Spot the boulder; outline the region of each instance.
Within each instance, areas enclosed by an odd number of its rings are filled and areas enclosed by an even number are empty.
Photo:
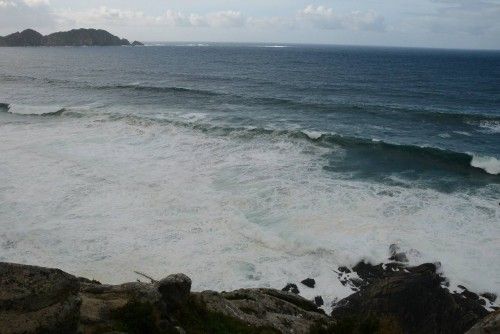
[[[315,287],[315,283],[316,283],[314,279],[310,278],[307,278],[300,282],[304,285],[310,288],[314,288]]]
[[[289,292],[296,294],[299,294],[300,292],[296,284],[290,283],[288,283],[282,290],[282,291]]]
[[[79,288],[79,282],[77,278],[61,271],[61,270],[7,263],[0,263],[0,333],[4,334],[45,332],[52,333],[70,333],[75,331],[77,326],[81,300],[78,294]]]
[[[405,263],[409,262],[407,256],[405,252],[401,252],[399,246],[396,244],[391,244],[389,248],[389,251],[390,255],[389,260],[398,262]]]
[[[394,324],[393,328],[400,328],[403,333],[463,333],[488,313],[478,300],[462,294],[454,294],[444,287],[445,279],[436,272],[437,266],[429,263],[414,267],[402,267],[398,265],[372,265],[363,262],[352,268],[365,283],[360,291],[342,300],[333,307],[332,316],[339,321],[349,318],[354,318],[361,322],[371,319],[389,319]]]
[[[192,282],[190,278],[183,274],[173,274],[175,275],[170,275],[156,283],[156,287],[162,296],[167,305],[177,306],[184,303],[188,300],[190,294]]]
[[[321,296],[317,296],[314,298],[314,302],[316,306],[320,307],[324,305],[324,301],[322,297]]]

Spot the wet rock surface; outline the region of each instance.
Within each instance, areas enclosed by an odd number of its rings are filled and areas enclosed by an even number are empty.
[[[370,319],[385,319],[393,324],[392,328],[398,328],[393,332],[414,333],[463,333],[489,313],[481,303],[477,295],[472,296],[466,293],[453,293],[444,287],[446,280],[437,273],[437,265],[429,263],[414,267],[407,267],[399,263],[393,263],[373,265],[365,262],[361,262],[352,268],[362,281],[348,282],[353,286],[358,286],[360,290],[352,295],[339,301],[334,307],[332,315],[338,321],[349,318],[354,318],[358,321],[366,321]]]
[[[287,292],[291,292],[295,294],[299,294],[300,292],[296,284],[290,283],[288,284],[281,290]]]
[[[314,288],[316,283],[314,279],[310,278],[308,278],[303,280],[302,279],[301,283],[306,286],[310,288]]]

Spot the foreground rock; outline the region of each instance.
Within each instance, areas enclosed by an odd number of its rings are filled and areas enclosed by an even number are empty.
[[[37,46],[116,46],[131,45],[129,41],[125,39],[122,39],[104,30],[96,29],[75,29],[68,31],[54,33],[44,36],[38,32],[31,29],[27,29],[21,32],[17,32],[4,37],[0,37],[0,46],[16,47]],[[142,43],[135,41],[132,45],[137,46],[142,45]]]
[[[33,333],[75,333],[88,334],[117,333],[308,333],[463,333],[470,329],[470,334],[499,332],[499,312],[488,315],[483,305],[488,298],[495,299],[494,295],[479,296],[465,289],[459,293],[451,293],[443,286],[447,281],[436,272],[436,265],[426,264],[416,267],[407,267],[400,261],[394,263],[375,265],[362,262],[352,268],[339,267],[339,276],[357,292],[335,304],[331,318],[317,307],[324,302],[320,295],[310,302],[293,292],[297,287],[290,283],[284,291],[269,289],[242,289],[230,292],[191,292],[191,279],[184,274],[175,274],[158,281],[150,278],[150,283],[136,282],[117,285],[107,285],[70,275],[59,270],[0,262],[0,334]]]
[[[0,333],[4,334],[17,333],[38,333],[42,332],[53,333],[68,333],[75,332],[78,324],[80,304],[79,283],[76,278],[59,270],[4,263],[0,263]]]
[[[325,316],[323,312],[319,310],[315,304],[293,293],[274,290],[272,289],[242,289],[226,293],[219,293],[207,291],[193,294],[193,301],[199,307],[204,305],[206,309],[216,314],[220,314],[237,319],[256,328],[270,332],[283,333],[309,333],[312,327],[324,324],[325,328],[329,325],[334,325],[334,321]]]
[[[472,293],[452,293],[445,288],[446,280],[436,272],[437,268],[434,264],[425,264],[415,267],[407,267],[400,263],[394,263],[375,265],[362,262],[351,269],[360,277],[348,282],[361,290],[337,303],[331,315],[339,321],[351,321],[355,327],[361,324],[383,328],[385,332],[394,333],[464,333],[489,312],[483,307],[484,300]]]
[[[86,334],[103,333],[281,333],[306,333],[323,330],[336,323],[316,307],[314,303],[292,293],[268,289],[246,289],[220,293],[209,291],[194,293],[190,292],[191,280],[183,274],[172,275],[157,282],[146,283],[138,282],[116,285],[103,285],[98,282],[72,276],[59,270],[5,263],[0,263],[0,334],[25,333],[82,333]]]

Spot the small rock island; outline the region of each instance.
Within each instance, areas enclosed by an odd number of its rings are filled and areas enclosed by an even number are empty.
[[[27,29],[21,32],[17,32],[3,37],[0,36],[0,47],[21,47],[52,46],[141,46],[145,44],[137,41],[131,43],[126,39],[120,38],[104,30],[98,29],[85,29],[75,29],[68,31],[60,32],[56,32],[45,36],[38,32],[32,29]]]

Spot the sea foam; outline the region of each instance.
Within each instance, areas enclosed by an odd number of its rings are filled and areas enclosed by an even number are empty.
[[[134,270],[145,272],[158,279],[173,272],[184,272],[193,278],[194,289],[232,290],[243,286],[282,288],[287,282],[299,282],[308,276],[316,279],[317,289],[303,291],[305,296],[322,295],[327,303],[350,294],[350,290],[337,281],[334,271],[340,265],[352,265],[363,258],[376,262],[387,260],[387,246],[397,241],[404,249],[418,249],[422,256],[411,261],[442,261],[444,273],[456,284],[463,284],[474,290],[500,293],[498,275],[500,268],[494,257],[500,250],[495,236],[499,235],[498,204],[479,193],[441,193],[431,189],[391,186],[365,181],[344,179],[324,170],[324,156],[330,150],[311,141],[283,136],[257,136],[242,138],[235,136],[219,136],[170,123],[141,122],[98,114],[81,118],[64,117],[55,122],[38,122],[39,118],[27,118],[26,122],[2,124],[0,135],[0,228],[0,260],[59,267],[72,273],[112,283],[135,280]]]
[[[29,105],[13,104],[9,104],[6,109],[9,113],[14,114],[22,115],[43,116],[47,116],[52,115],[54,116],[62,114],[65,110],[64,108],[57,106],[48,106],[44,105],[40,106]]]
[[[488,173],[493,175],[497,175],[500,174],[500,160],[494,157],[482,156],[474,155],[471,164],[473,167],[480,168],[484,170]]]

